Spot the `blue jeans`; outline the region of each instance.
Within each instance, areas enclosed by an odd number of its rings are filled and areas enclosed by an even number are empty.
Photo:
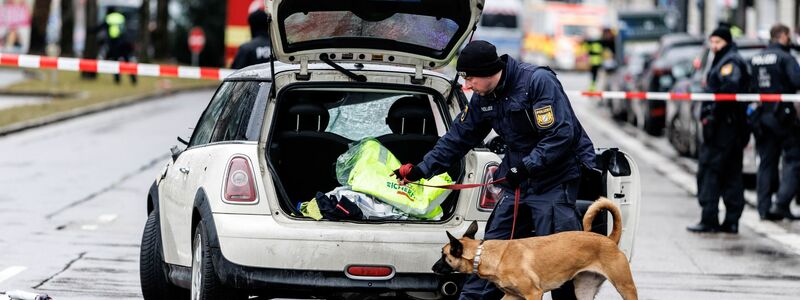
[[[575,205],[578,189],[578,180],[574,180],[556,186],[537,195],[531,190],[521,191],[514,239],[536,236],[544,236],[560,232],[582,230],[581,221]],[[503,197],[494,209],[488,221],[484,236],[484,240],[506,240],[510,239],[513,219],[515,194],[513,190],[505,190]],[[461,300],[477,300],[481,299],[494,300],[502,298],[504,293],[492,283],[473,274],[468,277],[459,298]],[[574,288],[571,281],[566,283],[560,288],[552,292],[553,300],[575,299]]]

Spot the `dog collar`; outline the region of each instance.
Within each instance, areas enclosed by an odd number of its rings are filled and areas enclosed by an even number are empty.
[[[472,273],[477,275],[478,271],[478,267],[481,259],[481,255],[483,247],[483,243],[484,241],[482,240],[477,248],[475,256],[473,262],[473,271]]]

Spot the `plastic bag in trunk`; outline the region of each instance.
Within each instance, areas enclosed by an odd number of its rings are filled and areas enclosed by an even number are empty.
[[[402,165],[390,151],[374,139],[370,138],[351,145],[349,150],[344,153],[337,159],[336,170],[338,181],[345,186],[350,186],[352,190],[376,197],[385,203],[393,206],[405,213],[423,219],[431,219],[443,213],[440,205],[449,194],[450,190],[429,187],[413,184],[400,185],[397,179],[392,176],[394,170]],[[453,184],[452,180],[446,172],[427,179],[421,179],[419,183],[431,185],[438,185]]]
[[[409,215],[392,206],[382,202],[366,194],[351,190],[350,187],[339,187],[326,194],[328,197],[340,199],[338,201],[344,201],[348,200],[356,204],[363,214],[364,219],[371,220],[418,220],[420,219]],[[442,213],[430,219],[433,220],[440,220],[442,216]]]

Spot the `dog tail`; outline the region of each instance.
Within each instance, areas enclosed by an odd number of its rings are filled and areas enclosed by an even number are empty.
[[[592,223],[597,214],[601,212],[605,209],[611,212],[613,219],[613,228],[609,238],[618,245],[621,237],[622,225],[621,214],[619,208],[610,200],[604,197],[601,197],[593,203],[588,209],[583,219],[583,223],[584,231],[591,232],[592,228]]]

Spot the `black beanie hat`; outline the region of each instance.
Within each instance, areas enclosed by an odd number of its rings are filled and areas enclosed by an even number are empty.
[[[496,52],[496,47],[488,42],[480,40],[469,42],[461,52],[458,58],[456,68],[460,76],[465,77],[488,77],[496,74],[504,68],[505,64],[501,61]]]
[[[724,40],[729,44],[733,43],[732,42],[732,36],[729,28],[727,27],[719,27],[712,32],[710,36],[716,36]]]

